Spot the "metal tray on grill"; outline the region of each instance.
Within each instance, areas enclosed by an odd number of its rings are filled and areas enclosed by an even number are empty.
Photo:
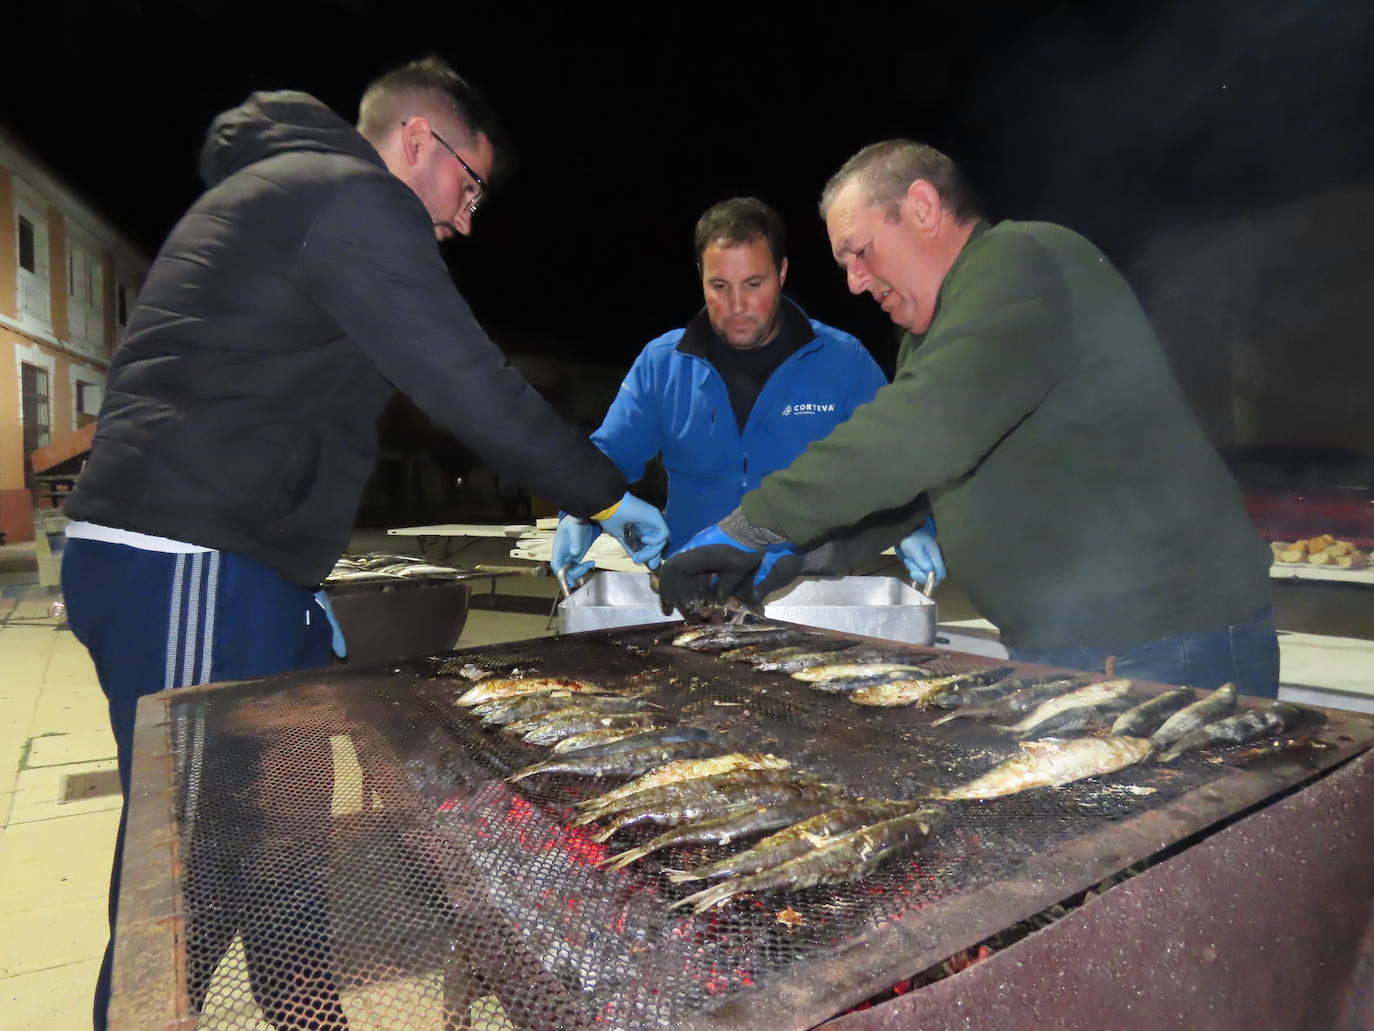
[[[910,585],[890,576],[848,576],[836,579],[806,578],[768,598],[763,613],[769,619],[912,644],[929,644],[935,639],[936,607],[930,599]],[[569,633],[668,622],[680,617],[663,613],[658,595],[652,590],[647,573],[602,571],[563,602],[559,610],[560,633]]]

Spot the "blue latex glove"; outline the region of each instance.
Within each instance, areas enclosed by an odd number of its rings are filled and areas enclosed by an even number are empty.
[[[559,522],[555,533],[550,564],[555,573],[563,572],[567,585],[571,588],[595,566],[594,561],[581,561],[601,533],[601,527],[594,522],[582,520],[572,516],[564,516]]]
[[[332,629],[331,646],[334,653],[340,660],[346,658],[347,654],[346,640],[342,629],[333,611],[327,594],[323,589],[314,594],[316,601],[324,611]]]
[[[657,569],[661,561],[661,554],[670,534],[661,512],[657,508],[627,492],[611,516],[599,522],[601,529],[616,538],[634,562],[647,565],[650,569]]]
[[[905,538],[897,546],[896,551],[914,581],[922,584],[933,570],[936,577],[936,583],[942,582],[947,573],[941,549],[936,539],[935,533],[936,527],[932,516],[921,527]]]

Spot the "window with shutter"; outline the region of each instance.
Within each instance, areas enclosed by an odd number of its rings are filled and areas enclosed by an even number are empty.
[[[17,231],[20,258],[16,272],[17,314],[21,321],[32,322],[43,328],[51,328],[51,306],[49,272],[49,245],[47,220],[38,204],[28,201],[20,194],[16,197]]]

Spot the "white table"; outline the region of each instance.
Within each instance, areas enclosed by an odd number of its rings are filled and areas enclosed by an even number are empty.
[[[1357,569],[1344,569],[1328,566],[1303,563],[1272,563],[1269,569],[1270,579],[1295,581],[1300,580],[1320,581],[1331,583],[1347,583],[1374,587],[1374,566]]]
[[[387,529],[387,535],[416,537],[428,558],[444,564],[476,539],[506,537],[512,539],[514,544],[509,554],[513,558],[546,563],[550,561],[557,520],[545,519],[536,524],[438,524]],[[616,540],[603,533],[593,544],[586,557],[595,562],[597,568],[625,571],[646,571],[646,567],[631,560]],[[455,546],[453,542],[464,539],[469,543]]]

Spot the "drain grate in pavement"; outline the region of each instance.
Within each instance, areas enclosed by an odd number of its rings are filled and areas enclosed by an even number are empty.
[[[118,770],[105,770],[66,775],[62,780],[62,793],[59,804],[105,796],[117,795],[121,792]]]

